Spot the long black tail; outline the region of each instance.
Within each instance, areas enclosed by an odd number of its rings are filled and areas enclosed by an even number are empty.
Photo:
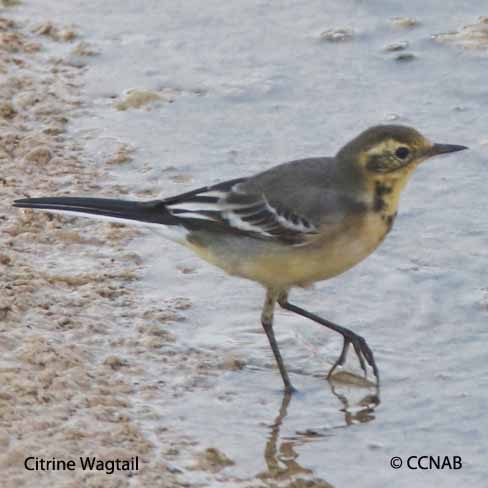
[[[168,225],[174,225],[178,223],[178,219],[170,214],[161,200],[143,202],[119,200],[114,199],[72,197],[44,197],[42,198],[30,198],[17,200],[13,203],[15,207],[61,211],[65,211],[104,216],[115,218],[125,219],[151,223],[156,223]]]

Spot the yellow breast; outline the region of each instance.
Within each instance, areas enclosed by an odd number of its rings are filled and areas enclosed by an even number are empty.
[[[373,180],[365,193],[364,204],[366,210],[346,216],[338,223],[321,225],[319,235],[306,244],[296,246],[288,245],[278,242],[264,241],[238,236],[227,236],[224,241],[210,239],[202,246],[193,244],[189,247],[207,261],[225,270],[227,273],[256,281],[269,288],[286,289],[296,286],[307,286],[317,281],[323,280],[339,275],[357,264],[371,254],[381,243],[391,228],[395,217],[400,193],[406,179],[400,178],[391,179],[384,177],[379,180]]]
[[[360,218],[349,219],[342,225],[327,229],[319,239],[307,245],[282,249],[270,248],[270,252],[244,261],[235,274],[257,281],[268,287],[283,288],[289,288],[293,286],[307,286],[317,281],[327,279],[342,273],[361,261],[371,254],[382,241],[386,235],[391,225],[384,220],[379,214],[369,212]]]

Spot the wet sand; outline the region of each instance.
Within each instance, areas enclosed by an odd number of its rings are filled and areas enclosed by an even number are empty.
[[[154,455],[154,444],[142,430],[133,414],[131,394],[139,384],[143,396],[161,388],[163,381],[149,383],[143,379],[145,366],[138,360],[147,350],[161,353],[175,341],[163,324],[185,319],[185,310],[192,305],[188,300],[168,299],[162,303],[148,305],[141,317],[136,306],[139,299],[133,292],[133,282],[139,278],[141,261],[137,254],[127,251],[125,244],[138,233],[122,226],[97,224],[30,212],[15,212],[8,204],[16,198],[34,194],[81,193],[98,192],[106,175],[91,164],[81,144],[74,142],[65,132],[74,111],[83,107],[80,95],[84,69],[64,57],[53,57],[45,38],[58,27],[41,28],[29,22],[16,22],[3,16],[0,20],[0,69],[2,73],[0,129],[3,203],[0,259],[3,277],[0,308],[1,340],[1,382],[0,405],[2,486],[130,486],[133,473],[141,486],[179,486],[165,459]],[[141,457],[140,472],[103,473],[76,471],[26,471],[23,461],[29,457],[76,460],[81,456],[96,456],[104,460]],[[196,369],[204,355],[173,351],[164,360],[164,368]],[[167,449],[179,450],[181,441],[168,442]],[[55,42],[67,42],[76,50],[76,41],[55,38]],[[171,430],[171,426],[160,425],[162,430]],[[114,186],[112,192],[116,195],[121,190]]]

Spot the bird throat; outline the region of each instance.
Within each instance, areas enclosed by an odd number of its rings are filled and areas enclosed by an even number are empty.
[[[388,231],[390,230],[396,217],[400,194],[408,179],[408,175],[404,175],[404,177],[388,177],[384,176],[374,179],[372,183],[372,188],[373,200],[371,204],[372,210],[379,215],[386,226]]]

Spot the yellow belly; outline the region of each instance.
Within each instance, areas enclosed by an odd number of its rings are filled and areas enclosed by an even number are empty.
[[[387,232],[388,228],[380,216],[371,214],[358,225],[351,225],[346,229],[325,236],[317,241],[305,246],[292,248],[285,252],[265,255],[254,261],[245,264],[243,271],[247,276],[268,286],[286,287],[297,286],[307,286],[317,281],[328,279],[343,273],[364,259],[374,251],[383,240]]]
[[[192,250],[205,260],[225,270],[227,273],[256,281],[267,287],[286,289],[295,286],[307,286],[315,282],[336,276],[349,269],[364,259],[375,250],[385,237],[391,225],[379,213],[369,212],[344,224],[329,226],[322,230],[320,237],[302,246],[290,246],[274,243],[253,242],[251,238],[245,246],[239,247],[238,236],[233,244],[231,240],[222,246],[214,245],[209,246],[191,245]]]

